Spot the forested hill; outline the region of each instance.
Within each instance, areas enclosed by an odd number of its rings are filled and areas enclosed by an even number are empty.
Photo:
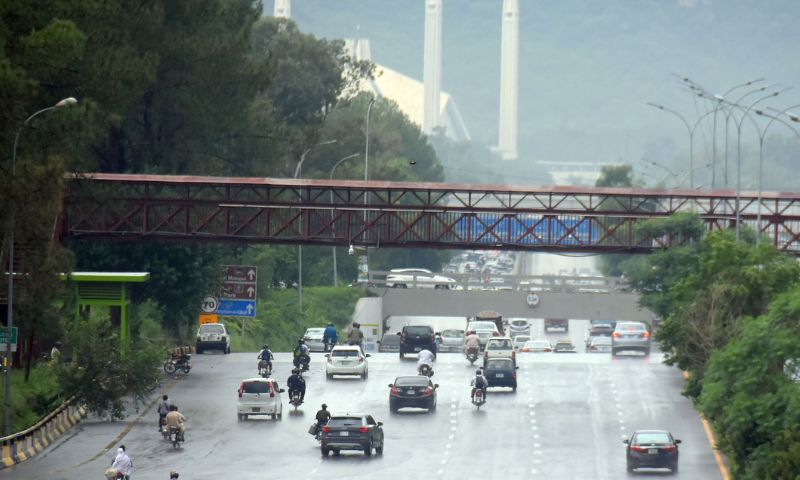
[[[691,120],[697,118],[694,99],[678,87],[670,72],[684,73],[718,94],[738,83],[764,76],[771,82],[800,86],[800,64],[794,46],[800,43],[800,0],[616,0],[598,1],[570,0],[520,0],[520,154],[527,159],[590,161],[638,160],[644,155],[671,158],[687,150],[686,132],[679,120],[644,105],[649,100],[675,108]],[[501,0],[444,0],[443,50],[444,58],[443,87],[453,94],[474,139],[495,145],[497,133]],[[292,15],[302,30],[322,36],[341,38],[357,36],[371,39],[373,60],[420,79],[422,75],[424,0],[293,0]],[[800,87],[771,102],[776,108],[800,103]],[[695,144],[702,150],[704,138],[700,131]],[[272,2],[266,1],[265,12],[272,12]]]

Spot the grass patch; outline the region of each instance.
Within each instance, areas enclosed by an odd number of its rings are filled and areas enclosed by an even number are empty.
[[[12,432],[19,432],[35,424],[61,404],[64,399],[60,393],[56,373],[49,362],[38,362],[31,370],[28,383],[24,381],[24,371],[20,369],[15,369],[11,372],[12,386]],[[0,403],[5,404],[5,389],[3,386],[0,390]],[[1,380],[5,382],[4,375]]]

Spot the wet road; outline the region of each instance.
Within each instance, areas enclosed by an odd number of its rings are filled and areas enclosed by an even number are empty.
[[[661,364],[658,352],[647,358],[633,354],[612,359],[610,354],[521,354],[517,392],[490,389],[487,404],[478,411],[469,401],[469,381],[475,370],[458,354],[440,354],[433,379],[440,385],[436,413],[417,411],[389,414],[387,385],[399,374],[413,374],[416,360],[399,361],[396,354],[382,353],[371,357],[369,380],[345,379],[325,380],[322,354],[314,354],[305,403],[298,412],[292,412],[284,395],[284,413],[282,421],[260,420],[237,422],[235,410],[239,381],[256,373],[256,354],[196,355],[192,373],[166,385],[171,398],[190,419],[185,448],[176,451],[158,435],[154,408],[125,422],[85,421],[43,454],[28,462],[0,474],[3,479],[83,479],[100,478],[113,453],[105,448],[124,442],[135,461],[134,479],[167,479],[169,469],[179,470],[182,479],[260,479],[264,478],[337,479],[405,478],[418,475],[446,479],[480,478],[609,479],[626,478],[622,437],[637,428],[668,428],[682,440],[679,477],[691,479],[721,478],[700,421],[689,402],[679,394],[683,382],[679,371]],[[368,412],[385,425],[386,445],[384,455],[368,458],[354,452],[322,459],[317,443],[306,431],[322,401],[335,412],[352,411]],[[289,371],[289,355],[279,353],[275,373],[283,385]],[[586,322],[571,321],[569,336],[581,347]],[[534,323],[534,336],[543,336],[541,320]],[[668,473],[645,472],[636,477],[664,476]],[[551,340],[566,334],[547,334]]]

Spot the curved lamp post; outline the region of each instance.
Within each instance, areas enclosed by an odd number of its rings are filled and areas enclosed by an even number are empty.
[[[15,209],[12,205],[9,214],[9,229],[8,280],[7,309],[7,316],[5,362],[9,362],[8,368],[10,368],[11,348],[11,342],[13,327],[13,300],[14,262],[14,237]],[[12,183],[16,173],[16,163],[17,151],[20,135],[29,122],[39,115],[58,108],[71,106],[78,102],[73,96],[63,99],[54,105],[38,110],[28,117],[17,130],[13,145],[11,171]],[[11,375],[9,369],[5,375],[4,436],[11,435]]]
[[[335,246],[332,247],[333,273],[334,287],[338,287],[338,272],[337,265],[336,248]],[[336,169],[339,165],[345,161],[360,155],[360,153],[355,153],[345,157],[341,159],[333,165],[330,174],[329,179],[332,180]],[[331,214],[333,217],[333,205],[334,201],[333,194],[333,190],[332,188],[330,193],[331,209]]]

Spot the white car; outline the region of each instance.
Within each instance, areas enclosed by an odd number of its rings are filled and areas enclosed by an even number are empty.
[[[386,287],[403,288],[415,287],[420,288],[445,289],[456,289],[457,283],[453,278],[437,275],[426,269],[416,268],[407,268],[403,269],[392,269],[386,278]]]
[[[473,321],[468,324],[467,331],[474,331],[478,336],[482,347],[486,344],[487,340],[500,334],[495,323],[491,321]]]
[[[531,337],[528,335],[517,335],[513,337],[513,343],[514,349],[518,351],[522,348],[525,343],[531,340]]]
[[[531,327],[531,323],[528,319],[520,318],[509,319],[508,327],[509,331],[509,336],[513,338],[519,335],[530,335]]]
[[[282,418],[282,403],[280,394],[286,391],[279,388],[278,382],[274,379],[268,378],[255,377],[242,380],[238,390],[237,414],[239,421],[246,420],[249,416],[258,415],[269,415],[273,420]]]
[[[495,337],[487,340],[484,351],[484,365],[487,360],[494,358],[509,358],[513,360],[516,366],[516,352],[513,346],[512,338],[507,337]]]
[[[327,379],[332,379],[334,375],[347,375],[360,376],[362,380],[366,380],[368,376],[368,366],[367,359],[371,355],[363,353],[360,347],[354,346],[337,345],[333,347],[330,353],[325,355],[327,357],[326,368],[326,375]]]
[[[552,346],[548,340],[533,340],[526,342],[520,350],[520,352],[541,353],[547,353],[552,352]]]
[[[196,343],[195,348],[197,354],[202,354],[205,350],[214,349],[220,350],[226,354],[230,353],[230,336],[224,324],[218,323],[207,323],[200,326],[196,335]]]
[[[325,346],[323,341],[325,328],[312,327],[307,329],[303,335],[303,338],[310,351],[325,351]]]

